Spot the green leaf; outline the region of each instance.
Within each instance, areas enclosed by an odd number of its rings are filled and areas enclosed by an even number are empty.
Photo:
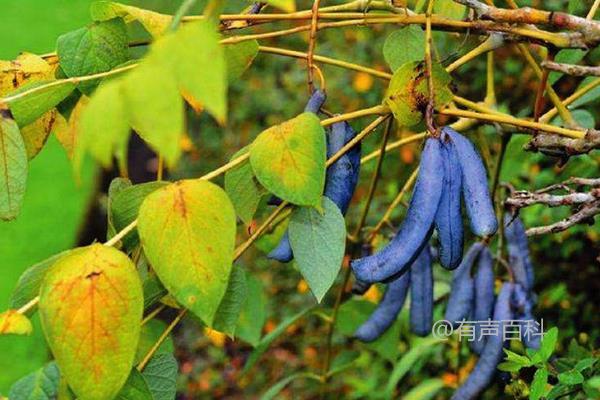
[[[144,309],[146,310],[168,294],[167,290],[164,287],[156,275],[152,274],[145,279],[143,284],[144,302]]]
[[[74,83],[63,81],[42,80],[25,84],[6,96],[13,96],[31,90],[35,88],[44,86],[44,88],[7,102],[15,120],[20,127],[24,127],[34,122],[47,112],[51,110],[73,92],[76,87]]]
[[[246,374],[254,365],[268,348],[272,342],[285,332],[287,328],[306,315],[313,309],[313,307],[309,307],[286,319],[282,322],[272,331],[262,338],[251,354],[249,356],[243,369],[242,374]]]
[[[546,396],[547,400],[552,400],[560,398],[564,396],[565,396],[572,391],[572,387],[568,385],[558,384],[554,386]]]
[[[546,390],[547,380],[548,376],[548,372],[546,368],[536,370],[532,383],[531,383],[529,400],[538,400],[545,394]]]
[[[261,198],[266,192],[255,177],[251,166],[249,162],[244,162],[226,172],[224,179],[224,188],[231,200],[238,216],[246,225],[250,224],[258,208]],[[232,156],[232,160],[242,156],[248,152],[248,146],[246,146]]]
[[[532,365],[531,360],[526,356],[520,355],[507,349],[503,349],[507,357],[506,356],[507,361],[510,361],[515,363],[521,366],[522,367],[527,367]]]
[[[292,119],[263,131],[252,144],[250,150],[250,163],[259,182],[268,190],[283,199],[297,205],[316,206],[320,205],[325,179],[326,145],[324,131],[317,116],[312,113],[304,113]]]
[[[236,229],[236,222],[234,210],[225,192],[216,185],[204,180],[183,180],[153,192],[145,199],[140,208],[138,221],[138,230],[146,256],[163,284],[176,299],[208,325],[212,326],[215,314],[226,291],[232,266]]]
[[[591,377],[587,382],[591,387],[596,389],[600,389],[600,375],[596,375],[596,376]]]
[[[127,256],[116,249],[98,244],[72,250],[69,254],[57,261],[47,274],[41,288],[39,307],[41,321],[49,345],[62,374],[78,398],[82,400],[115,397],[129,376],[139,337],[143,308],[142,288],[135,266]]]
[[[131,181],[127,178],[115,177],[117,178],[112,179],[109,185],[107,195],[106,209],[107,215],[107,239],[111,239],[117,233],[114,227],[113,217],[112,212],[112,205],[114,197],[121,191],[127,188],[132,186]]]
[[[593,115],[589,111],[581,109],[576,109],[571,112],[571,114],[576,123],[580,125],[583,128],[590,129],[594,129],[595,125],[595,120]],[[564,125],[561,117],[557,116],[552,122],[552,124],[560,126]]]
[[[153,44],[147,61],[153,64],[166,64],[167,72],[173,76],[185,98],[197,109],[200,105],[205,108],[221,123],[226,122],[227,104],[227,69],[223,47],[220,44],[216,26],[209,21],[200,21],[182,25],[176,32],[167,34],[159,39]],[[198,66],[203,66],[199,71]]]
[[[322,197],[322,214],[314,208],[301,207],[293,212],[291,218],[288,229],[290,242],[297,265],[319,303],[335,281],[341,266],[345,251],[346,233],[345,220],[336,204],[326,197]]]
[[[352,337],[358,327],[368,319],[376,307],[376,305],[368,301],[361,299],[353,299],[343,303],[339,310],[336,328],[341,334]],[[398,344],[398,338],[400,334],[400,324],[398,320],[379,338],[371,343],[364,344],[365,347],[375,352],[385,359],[391,362],[396,362],[399,353]]]
[[[224,46],[224,57],[226,61],[228,81],[232,82],[240,78],[246,70],[251,65],[259,51],[259,43],[255,40],[249,40],[238,43]]]
[[[544,362],[548,360],[554,351],[558,337],[558,329],[555,327],[547,331],[543,336],[538,353],[541,357],[541,361]]]
[[[218,331],[224,333],[233,339],[236,327],[243,306],[246,301],[247,295],[247,282],[246,273],[243,268],[238,266],[232,269],[227,289],[216,313],[213,328]]]
[[[125,106],[129,114],[129,121],[134,130],[158,153],[164,156],[166,162],[169,167],[175,166],[181,154],[180,140],[184,131],[184,105],[180,95],[179,90],[170,70],[164,62],[153,62],[149,60],[145,60],[124,78],[123,85]]]
[[[237,323],[235,331],[237,337],[256,347],[260,341],[262,329],[267,317],[266,309],[267,303],[267,298],[262,285],[261,281],[252,275],[247,275],[247,295]]]
[[[118,17],[124,18],[125,22],[130,22],[135,20],[139,21],[148,32],[154,37],[160,36],[166,31],[172,20],[172,16],[158,13],[153,11],[109,1],[98,1],[91,4],[91,14],[93,19],[97,21],[103,21]]]
[[[43,279],[50,268],[55,262],[65,255],[69,253],[69,251],[65,251],[48,258],[30,267],[22,273],[11,296],[11,308],[18,309],[28,303],[39,295],[40,289]]]
[[[423,111],[426,107],[428,102],[428,87],[426,74],[423,64],[418,62],[410,62],[402,65],[395,71],[387,89],[384,99],[384,104],[390,107],[394,116],[400,125],[410,127],[419,123],[423,117]],[[432,70],[435,98],[435,108],[440,109],[449,103],[452,98],[452,93],[449,88],[451,77],[440,64],[434,62]]]
[[[436,0],[434,4],[434,13],[450,19],[462,19],[465,15],[467,8],[463,5],[458,3],[453,0]]]
[[[17,310],[11,309],[4,312],[0,313],[0,335],[30,335],[33,329],[32,325],[29,319],[24,315],[17,312]]]
[[[55,400],[58,393],[58,389],[60,377],[60,373],[55,362],[52,362],[15,382],[11,388],[9,394],[9,399],[20,400]]]
[[[510,372],[518,372],[524,366],[520,364],[513,361],[506,361],[500,363],[497,368],[501,371]]]
[[[265,3],[269,4],[275,7],[280,9],[285,12],[291,13],[296,11],[296,5],[295,0],[266,0]]]
[[[16,123],[13,119],[9,111],[0,109],[0,220],[11,220],[17,217],[20,211],[25,192],[28,170],[28,158],[24,142],[18,127]]]
[[[427,379],[412,389],[402,397],[405,400],[428,400],[434,397],[444,386],[443,380],[439,379]]]
[[[165,330],[167,326],[163,321],[157,319],[153,319],[141,326],[140,336],[133,365],[138,365],[158,340]],[[173,338],[169,335],[163,342],[156,351],[154,355],[165,353],[172,354],[174,350]]]
[[[112,164],[113,154],[122,164],[126,163],[127,144],[129,137],[130,130],[127,111],[123,95],[121,81],[117,80],[101,85],[91,98],[81,117],[79,125],[79,137],[74,150],[74,165],[79,166],[84,152],[89,152],[104,168],[109,168]]]
[[[140,207],[145,198],[150,194],[161,188],[167,186],[170,182],[159,181],[155,181],[134,185],[118,192],[111,201],[111,208],[112,222],[117,233],[137,219]],[[139,242],[139,237],[137,231],[132,231],[123,238],[123,242],[126,248],[133,249]]]
[[[151,392],[143,376],[138,370],[134,368],[131,372],[125,384],[115,399],[118,400],[154,400]]]
[[[388,395],[389,399],[393,397],[394,391],[400,381],[411,369],[418,362],[429,356],[435,346],[443,341],[443,339],[433,338],[425,338],[416,344],[411,346],[407,353],[402,356],[399,361],[395,364],[391,374],[389,376],[385,391]]]
[[[583,371],[593,366],[598,360],[599,359],[591,357],[589,358],[583,359],[578,361],[574,368],[578,371],[582,372]]]
[[[178,368],[177,362],[175,358],[172,354],[163,353],[161,354],[157,354],[151,358],[149,362],[142,372],[142,374],[153,396],[153,400],[171,400],[175,399],[176,391],[176,383]]]
[[[85,76],[108,71],[127,61],[129,57],[128,37],[124,21],[120,18],[115,18],[107,21],[96,22],[86,27],[61,35],[57,41],[57,51],[62,71],[69,77]],[[98,80],[81,82],[78,88],[88,95],[97,85]]]
[[[383,48],[383,53],[385,60],[393,71],[397,70],[400,66],[408,62],[419,61],[424,59],[424,47],[425,35],[423,30],[420,26],[414,25],[410,25],[392,32],[386,39]]]
[[[573,109],[574,108],[580,107],[586,104],[597,101],[600,96],[600,86],[596,85],[595,87],[576,100],[571,104],[569,108]],[[588,77],[583,80],[579,83],[577,90],[578,90],[590,84],[600,82],[600,80],[596,77]]]
[[[564,372],[559,374],[558,377],[559,382],[566,385],[576,385],[582,383],[584,380],[584,376],[579,371],[575,370],[569,370],[571,371]]]

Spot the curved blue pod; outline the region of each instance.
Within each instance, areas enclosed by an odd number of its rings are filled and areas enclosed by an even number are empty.
[[[486,321],[492,317],[495,298],[494,291],[494,282],[493,261],[492,254],[486,245],[480,253],[477,265],[477,270],[474,277],[474,300],[472,318],[475,321]],[[482,326],[476,323],[474,326],[475,339],[470,342],[471,349],[476,353],[480,354],[485,344],[486,337],[482,335]]]
[[[442,132],[441,138],[443,145],[444,158],[443,158],[445,174],[444,179],[444,185],[440,202],[434,221],[440,243],[439,256],[440,264],[445,268],[451,270],[457,268],[462,259],[464,239],[461,209],[462,171],[454,146],[448,139],[448,135]]]
[[[513,314],[511,310],[511,299],[514,287],[514,284],[507,282],[503,284],[495,304],[493,316],[493,320],[499,322],[498,334],[488,336],[480,357],[471,373],[467,379],[457,390],[452,396],[451,400],[468,400],[477,399],[480,394],[489,386],[497,372],[497,367],[503,357],[503,348],[504,344],[503,331],[503,325],[501,321],[508,321],[513,319]]]
[[[431,234],[434,218],[440,202],[444,179],[442,144],[437,138],[428,138],[425,143],[418,175],[412,197],[404,220],[399,230],[395,236],[385,247],[375,254],[351,261],[351,266],[357,278],[367,282],[378,282],[386,280],[400,274],[410,266],[428,240]]]
[[[412,332],[419,336],[428,336],[431,332],[433,321],[433,304],[434,300],[433,283],[432,258],[429,246],[426,245],[412,265],[410,269],[410,290],[411,294],[410,309],[410,324]]]
[[[471,270],[474,263],[481,251],[486,246],[480,242],[475,242],[469,249],[458,268],[453,271],[453,277],[451,285],[450,297],[448,301],[444,319],[456,326],[464,319],[469,318],[473,306],[474,292],[474,281],[471,275]]]
[[[362,295],[367,292],[372,285],[371,283],[365,282],[355,278],[353,285],[351,290],[353,294],[358,295]],[[361,247],[361,257],[369,256],[372,252],[372,245],[363,243]]]
[[[457,155],[461,166],[463,181],[463,195],[467,211],[470,221],[471,230],[475,235],[485,237],[489,236],[495,233],[498,227],[498,223],[495,214],[488,186],[488,182],[486,170],[482,160],[472,142],[449,127],[444,127],[443,131],[448,134],[456,149]]]
[[[360,170],[361,147],[360,142],[341,157],[327,169],[325,188],[324,195],[334,202],[343,214],[345,214],[351,201],[353,195],[358,181]],[[346,121],[334,124],[328,137],[327,156],[329,158],[343,148],[343,146],[355,137],[356,133]]]
[[[311,95],[306,105],[305,104],[304,112],[309,112],[317,114],[326,100],[326,94],[318,88]]]
[[[506,240],[509,259],[509,264],[513,273],[516,282],[522,285],[528,291],[532,289],[534,281],[534,275],[533,266],[531,262],[528,245],[528,240],[526,235],[524,226],[521,220],[518,216],[514,218],[506,212],[504,218],[504,224],[505,228],[504,232]]]
[[[385,333],[395,321],[404,304],[410,283],[410,272],[407,272],[390,282],[382,299],[367,321],[362,324],[354,333],[354,337],[364,342],[371,342],[375,340]]]
[[[513,294],[512,301],[513,310],[517,320],[519,320],[521,337],[521,340],[526,347],[534,349],[538,349],[540,345],[540,327],[533,314],[534,300],[532,294],[525,289],[522,285],[517,283]]]

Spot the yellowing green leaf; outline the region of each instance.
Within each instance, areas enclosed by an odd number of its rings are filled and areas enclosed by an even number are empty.
[[[11,334],[18,335],[29,335],[32,331],[32,325],[28,318],[24,315],[17,312],[17,310],[12,309],[4,312],[0,313],[0,335],[7,335]]]
[[[341,267],[345,250],[346,234],[345,221],[338,207],[328,197],[322,197],[323,214],[313,208],[301,207],[293,212],[288,228],[290,242],[297,265],[319,303],[334,282]]]
[[[5,220],[10,220],[16,218],[20,210],[25,192],[28,169],[28,162],[26,149],[18,127],[8,110],[0,109],[0,219]]]
[[[319,206],[325,180],[326,144],[324,131],[317,116],[312,113],[304,113],[292,119],[263,131],[252,144],[250,150],[250,161],[256,177],[265,188],[279,197],[296,205]]]
[[[28,158],[30,160],[36,156],[41,150],[45,144],[50,133],[56,126],[57,119],[59,118],[59,114],[56,109],[52,109],[44,114],[34,122],[22,128],[21,132],[27,152]]]
[[[125,106],[129,114],[130,123],[134,130],[158,153],[163,155],[168,166],[173,167],[177,162],[181,153],[180,141],[184,130],[184,105],[175,80],[166,65],[155,60],[146,59],[123,79]]]
[[[92,4],[91,9],[92,19],[99,21],[108,20],[117,17],[122,17],[127,23],[135,20],[139,21],[144,27],[153,37],[157,37],[163,34],[171,23],[172,16],[158,13],[153,11],[108,1],[99,1]]]
[[[27,83],[13,92],[10,92],[7,96],[13,96],[17,94],[26,92],[39,87],[43,88],[32,91],[28,94],[10,101],[8,103],[15,120],[20,127],[27,126],[36,120],[48,111],[53,109],[59,103],[63,100],[75,89],[76,85],[67,81],[46,80]]]
[[[434,13],[438,14],[444,17],[452,19],[462,19],[465,15],[467,9],[465,5],[457,3],[453,0],[438,0],[434,2]]]
[[[399,67],[393,75],[386,92],[384,99],[384,104],[390,108],[399,124],[408,127],[416,125],[421,121],[428,102],[428,91],[427,76],[423,63],[415,62],[408,62]],[[435,105],[436,109],[442,108],[450,102],[452,98],[452,93],[448,87],[451,81],[450,75],[446,71],[441,65],[437,63],[433,65],[432,72],[435,97]]]
[[[125,23],[121,18],[115,18],[107,21],[96,22],[87,27],[63,34],[57,39],[57,51],[62,71],[69,77],[84,76],[108,71],[127,61],[129,57],[129,49],[128,38]],[[97,86],[98,80],[82,82],[78,88],[88,94]]]
[[[296,11],[296,4],[295,0],[266,0],[265,2],[284,11],[285,12],[291,13]]]
[[[112,398],[117,394],[127,379],[132,365],[139,337],[143,306],[142,288],[135,266],[127,256],[116,249],[98,244],[76,249],[55,263],[44,279],[41,290],[39,308],[41,321],[50,347],[63,376],[80,400],[98,400]]]
[[[4,96],[8,93],[27,83],[42,80],[48,80],[54,78],[57,63],[52,65],[39,56],[34,54],[25,52],[21,54],[13,61],[8,61],[0,60],[0,95]]]
[[[111,167],[113,154],[124,164],[126,157],[126,148],[130,131],[122,88],[119,81],[111,81],[100,86],[91,98],[90,102],[81,116],[80,127],[80,140],[75,149],[76,166],[86,150],[106,168]]]
[[[81,116],[89,103],[89,97],[82,95],[73,109],[70,114],[68,122],[65,124],[60,123],[55,132],[56,137],[65,150],[69,158],[72,159],[77,171],[80,165],[80,160],[74,158],[75,151],[80,145],[80,124]]]
[[[168,34],[160,38],[153,44],[149,58],[153,64],[166,63],[168,73],[173,75],[181,92],[188,98],[193,99],[195,103],[200,103],[222,124],[226,119],[227,105],[226,101],[227,91],[227,68],[223,48],[220,44],[216,26],[209,21],[200,21],[182,25],[176,32]]]
[[[221,188],[205,180],[183,180],[153,192],[145,199],[139,211],[138,230],[146,256],[166,289],[184,306],[189,309],[208,325],[212,325],[216,311],[226,291],[232,266],[236,227],[235,212],[229,199]]]

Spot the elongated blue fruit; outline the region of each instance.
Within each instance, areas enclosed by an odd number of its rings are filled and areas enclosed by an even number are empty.
[[[440,202],[435,218],[435,227],[438,233],[440,246],[439,253],[439,260],[441,265],[445,268],[451,270],[457,268],[462,259],[463,249],[463,225],[461,213],[461,205],[462,173],[460,164],[453,144],[447,140],[447,135],[442,131],[441,139],[443,144],[444,183],[442,194]]]
[[[482,242],[475,242],[467,252],[461,263],[457,269],[453,271],[453,277],[451,285],[451,290],[445,314],[445,319],[456,326],[464,319],[468,319],[472,309],[474,296],[474,281],[471,275],[471,270],[474,263],[484,246]]]
[[[480,357],[472,372],[462,386],[458,388],[451,399],[454,400],[466,400],[477,399],[480,394],[489,386],[497,372],[497,367],[503,356],[503,349],[504,343],[503,332],[504,330],[502,321],[508,321],[513,319],[513,315],[511,309],[511,300],[514,284],[508,282],[503,284],[502,288],[499,294],[494,309],[493,320],[499,322],[498,334],[488,336]]]
[[[475,235],[485,237],[492,235],[496,232],[498,225],[488,187],[488,183],[486,170],[482,160],[471,141],[449,127],[444,127],[443,131],[448,134],[456,149],[456,152],[461,166],[463,181],[463,195],[467,211],[470,221],[471,230]]]
[[[495,298],[494,291],[494,282],[493,261],[492,254],[486,245],[481,251],[478,259],[477,268],[474,279],[474,300],[472,318],[475,321],[486,321],[492,317]],[[486,338],[482,333],[481,324],[476,323],[474,326],[474,340],[469,342],[472,350],[479,355],[485,346]]]
[[[534,281],[534,275],[533,266],[531,262],[528,245],[528,241],[523,223],[519,217],[513,218],[509,213],[505,213],[504,218],[505,234],[509,259],[509,264],[513,273],[516,282],[522,285],[528,291],[532,289]]]
[[[517,283],[513,294],[512,303],[514,312],[517,320],[519,320],[520,328],[521,340],[526,347],[534,349],[538,349],[540,345],[540,327],[533,314],[534,301],[532,293],[526,290],[522,285]]]
[[[438,139],[430,138],[426,140],[422,156],[419,172],[411,200],[404,220],[399,230],[395,236],[385,247],[375,254],[351,261],[351,266],[357,278],[367,282],[378,282],[386,280],[402,273],[410,266],[428,240],[431,234],[431,229],[441,196],[444,178],[442,144]]]
[[[352,288],[352,293],[356,295],[362,295],[368,291],[372,285],[371,283],[365,282],[355,278]],[[361,247],[360,253],[361,257],[365,257],[372,254],[372,245],[363,243]]]
[[[371,342],[375,340],[385,333],[395,321],[404,304],[410,283],[410,271],[388,283],[386,291],[382,299],[367,321],[360,326],[354,334],[356,338],[364,342]]]
[[[317,114],[326,100],[326,95],[322,90],[316,89],[311,95],[305,107],[304,112],[308,112]]]
[[[432,260],[429,246],[426,245],[412,265],[410,269],[410,289],[411,293],[410,312],[410,323],[412,332],[419,336],[426,336],[431,333],[433,318],[433,303],[434,299],[433,286]]]

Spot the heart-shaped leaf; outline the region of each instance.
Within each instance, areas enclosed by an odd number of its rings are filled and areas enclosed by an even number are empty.
[[[292,119],[263,131],[252,144],[250,150],[250,161],[256,177],[265,188],[279,197],[294,204],[309,206],[319,206],[325,180],[326,144],[324,131],[317,116],[312,113],[304,113]]]
[[[39,305],[40,317],[48,342],[62,375],[80,400],[91,400],[113,398],[119,391],[129,376],[139,337],[143,306],[143,295],[140,281],[134,264],[125,254],[111,247],[96,244],[76,249],[58,260],[48,272],[42,284]]]
[[[149,195],[142,204],[139,211],[138,230],[145,253],[161,281],[170,293],[184,306],[189,309],[208,325],[212,325],[215,313],[226,291],[232,266],[236,227],[235,213],[232,204],[224,191],[219,187],[205,180],[183,180],[158,190]]]
[[[246,161],[226,172],[224,179],[224,187],[229,196],[240,219],[246,224],[250,224],[258,208],[261,198],[266,192],[255,177],[250,163]],[[248,152],[248,147],[245,147],[233,155],[232,160],[245,154]]]

